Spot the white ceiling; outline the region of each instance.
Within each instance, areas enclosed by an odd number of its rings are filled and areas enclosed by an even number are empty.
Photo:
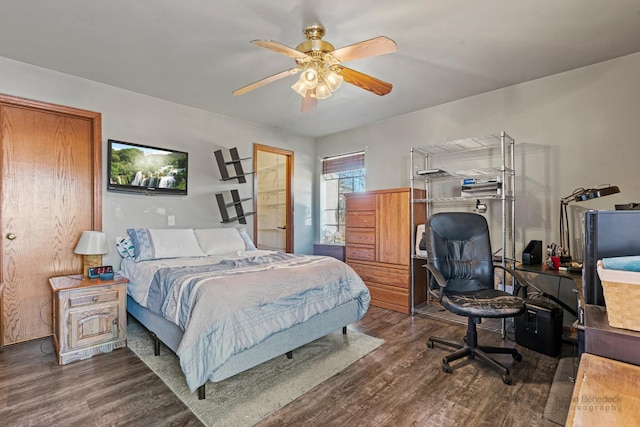
[[[108,0],[0,0],[0,56],[85,78],[189,106],[275,127],[300,135],[317,137],[357,127],[376,121],[640,51],[640,0],[312,0]],[[291,76],[241,96],[231,96],[232,90],[296,65],[291,58],[249,44],[254,39],[272,39],[292,47],[303,41],[302,28],[318,22],[327,28],[324,39],[338,48],[384,34],[398,43],[398,53],[348,62],[347,66],[394,84],[391,94],[381,97],[345,83],[331,98],[319,101],[316,112],[300,113],[301,97],[289,88],[297,77]]]

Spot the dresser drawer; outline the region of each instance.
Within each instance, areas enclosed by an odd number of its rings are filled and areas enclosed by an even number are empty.
[[[346,208],[347,212],[352,211],[374,211],[376,208],[376,197],[371,195],[358,195],[350,192],[346,199]]]
[[[69,305],[71,308],[90,304],[97,304],[101,303],[118,301],[118,289],[99,290],[93,289],[92,290],[83,292],[73,292],[69,297]]]
[[[360,244],[375,245],[375,229],[371,228],[346,228],[346,244]]]
[[[400,288],[396,290],[409,291],[409,273],[408,269],[398,269],[369,265],[353,263],[350,263],[350,265],[367,284],[374,283],[383,285],[389,287]]]
[[[353,228],[375,228],[376,222],[375,211],[357,211],[353,212],[347,211],[346,216],[346,226]]]
[[[346,255],[346,259],[348,260],[352,259],[364,261],[375,261],[375,247],[372,245],[366,245],[348,244],[345,249]]]
[[[409,313],[409,292],[405,290],[401,290],[397,288],[389,288],[380,285],[367,283],[367,286],[371,295],[371,305],[385,308],[405,313]]]

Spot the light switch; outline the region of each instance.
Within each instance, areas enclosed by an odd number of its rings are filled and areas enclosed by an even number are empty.
[[[168,226],[175,226],[175,216],[173,215],[169,215],[167,216],[168,222]]]

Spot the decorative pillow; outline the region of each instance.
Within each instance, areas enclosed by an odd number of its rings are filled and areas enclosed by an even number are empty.
[[[201,250],[195,235],[193,229],[128,229],[127,231],[135,248],[134,257],[135,262],[154,259],[185,257],[201,257],[207,255]]]
[[[252,250],[257,250],[244,228],[209,228],[207,229],[196,229],[195,234],[198,242],[202,250],[208,255],[217,255],[239,251]]]
[[[249,251],[252,250],[257,250],[251,238],[247,233],[246,229],[244,228],[237,228],[238,231],[245,243],[245,250]]]
[[[124,258],[129,259],[133,259],[135,255],[135,248],[129,236],[120,236],[116,238],[116,245],[118,253]]]

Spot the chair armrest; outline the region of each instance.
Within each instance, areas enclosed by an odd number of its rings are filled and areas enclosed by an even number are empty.
[[[436,280],[437,283],[440,288],[444,288],[447,286],[447,282],[441,272],[433,265],[429,263],[428,263],[424,265],[426,267]]]
[[[513,276],[516,280],[518,286],[514,288],[514,292],[513,294],[517,296],[519,293],[520,287],[523,288],[524,298],[528,297],[527,296],[527,289],[529,285],[535,288],[535,286],[528,281],[524,276],[515,270],[509,267],[505,266],[501,264],[494,264],[494,268],[499,268],[507,272]]]

